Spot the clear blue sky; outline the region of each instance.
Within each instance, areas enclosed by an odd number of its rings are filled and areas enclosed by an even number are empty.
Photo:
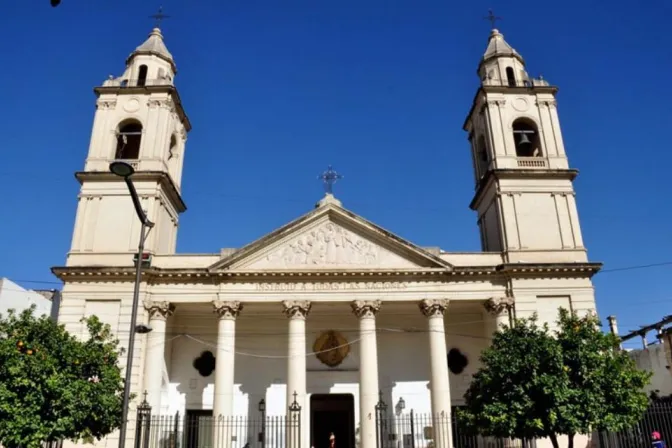
[[[491,6],[504,20],[498,25],[508,41],[525,57],[530,74],[542,76],[560,87],[559,112],[571,166],[581,170],[576,186],[582,228],[591,260],[604,262],[607,269],[672,261],[669,167],[672,162],[669,138],[664,128],[672,123],[666,84],[672,69],[672,49],[667,32],[672,6],[663,0],[636,2],[526,2],[370,1],[165,1],[164,10],[172,16],[162,27],[168,47],[175,57],[179,71],[176,82],[193,126],[188,142],[182,188],[189,209],[182,217],[178,243],[179,252],[216,252],[222,247],[240,247],[309,210],[323,193],[316,176],[330,163],[347,177],[335,189],[346,207],[419,245],[439,246],[448,251],[479,251],[476,215],[467,208],[473,194],[473,176],[466,136],[460,129],[478,84],[475,70],[486,45],[490,25],[482,19]],[[49,286],[24,280],[54,281],[48,268],[63,264],[70,242],[78,188],[73,172],[82,168],[88,147],[95,99],[92,89],[111,74],[121,75],[127,55],[147,37],[157,3],[133,0],[66,0],[54,10],[46,0],[3,3],[0,19],[2,163],[0,167],[0,187],[3,215],[0,224],[0,273],[30,287]],[[646,269],[606,272],[595,277],[599,313],[619,315],[621,331],[652,322],[672,310],[671,265]]]

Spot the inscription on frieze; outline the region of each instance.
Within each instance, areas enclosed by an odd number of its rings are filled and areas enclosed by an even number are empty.
[[[345,283],[337,282],[329,283],[263,283],[254,285],[257,291],[276,291],[280,292],[285,291],[291,292],[296,291],[346,291],[385,290],[403,290],[408,288],[408,284],[404,282],[349,282]]]

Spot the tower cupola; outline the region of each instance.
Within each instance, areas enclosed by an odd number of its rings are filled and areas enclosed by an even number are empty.
[[[139,87],[151,85],[173,85],[173,79],[177,72],[177,68],[172,55],[166,47],[161,30],[156,26],[151,32],[146,40],[131,53],[126,60],[126,68],[122,76],[118,78],[109,79],[104,85],[120,85],[124,87]]]
[[[503,35],[496,29],[492,29],[488,41],[487,47],[478,68],[478,73],[480,78],[484,84],[496,85],[513,87],[518,86],[526,86],[530,81],[525,68],[525,64],[524,60],[520,54],[506,42]]]

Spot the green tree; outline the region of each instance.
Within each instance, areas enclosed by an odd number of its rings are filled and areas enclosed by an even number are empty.
[[[112,338],[109,326],[102,324],[95,316],[84,320],[89,334],[88,340],[81,340],[68,333],[63,326],[54,322],[46,316],[34,317],[34,307],[19,314],[11,310],[6,317],[0,316],[0,444],[8,448],[37,448],[44,442],[63,440],[87,440],[100,439],[120,426],[124,383],[117,360],[121,354],[117,340]]]
[[[626,353],[617,349],[617,342],[614,336],[605,334],[600,330],[599,320],[593,316],[581,317],[562,309],[558,320],[559,330],[552,334],[546,325],[538,326],[536,317],[516,320],[514,327],[500,329],[494,336],[492,345],[481,354],[482,366],[476,374],[465,396],[466,408],[460,413],[461,421],[468,431],[487,436],[523,438],[549,437],[554,447],[558,448],[558,435],[567,435],[570,448],[576,434],[586,434],[594,430],[619,431],[640,420],[648,405],[648,399],[643,390],[651,374],[638,370]]]

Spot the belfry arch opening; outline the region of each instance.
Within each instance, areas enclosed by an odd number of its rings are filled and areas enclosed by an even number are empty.
[[[119,125],[117,132],[117,139],[115,155],[115,159],[138,159],[139,157],[142,134],[142,125],[136,121],[128,121]]]
[[[168,153],[168,158],[169,160],[176,156],[177,152],[178,145],[178,141],[176,135],[172,134],[170,139]]]
[[[485,137],[481,134],[476,141],[475,153],[476,157],[476,161],[478,168],[479,178],[486,174],[489,162],[488,154],[487,154]]]
[[[542,157],[542,153],[538,129],[535,124],[525,119],[518,119],[513,124],[513,132],[516,154],[519,157]]]

